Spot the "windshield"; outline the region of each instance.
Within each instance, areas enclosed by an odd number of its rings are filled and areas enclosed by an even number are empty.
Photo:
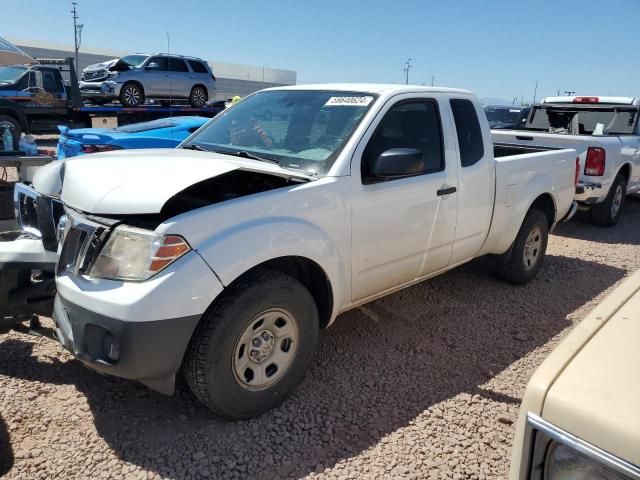
[[[498,108],[492,108],[490,107],[485,109],[486,116],[489,122],[504,123],[517,123],[522,113],[522,109]]]
[[[9,66],[0,68],[0,83],[14,83],[22,77],[22,76],[28,69],[27,67],[19,66]]]
[[[527,123],[526,129],[558,133],[582,135],[628,135],[634,133],[638,114],[638,107],[623,107],[575,108],[568,106],[549,107],[543,106],[536,106],[530,119]]]
[[[196,133],[184,147],[196,147],[229,154],[247,153],[268,161],[274,161],[285,168],[302,170],[309,175],[323,175],[327,173],[343,147],[375,99],[373,94],[338,91],[281,90],[277,91],[264,91],[248,97],[218,116],[205,127]]]
[[[133,67],[138,67],[149,57],[146,55],[128,55],[123,57],[119,60]]]

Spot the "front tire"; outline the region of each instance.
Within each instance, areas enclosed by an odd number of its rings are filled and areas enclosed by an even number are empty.
[[[218,415],[231,419],[242,419],[257,416],[275,407],[285,400],[302,380],[312,361],[318,340],[319,320],[316,305],[309,291],[295,279],[280,272],[263,269],[249,274],[232,285],[203,317],[189,345],[183,367],[187,383],[198,400]]]
[[[120,101],[123,106],[128,107],[136,107],[141,106],[144,102],[144,93],[142,89],[138,84],[134,83],[126,83],[122,88],[120,94]]]
[[[608,227],[616,225],[620,216],[625,202],[627,182],[623,175],[618,174],[615,179],[607,195],[606,199],[602,202],[593,206],[591,210],[591,218],[593,223],[600,226]]]
[[[498,269],[500,275],[505,281],[516,284],[525,284],[532,280],[537,274],[542,265],[546,251],[548,240],[548,221],[546,215],[539,210],[533,209],[527,213],[516,238],[510,249],[498,257]]]
[[[206,103],[208,99],[208,92],[203,86],[197,85],[192,88],[189,97],[189,102],[192,107],[198,108],[203,107]]]
[[[22,133],[22,129],[19,122],[13,117],[6,115],[0,115],[0,124],[6,122],[12,125],[14,127],[10,131],[13,137],[13,147],[16,152],[19,148],[19,141]],[[0,137],[1,137],[4,132],[4,128],[0,126]],[[0,148],[3,148],[2,139],[0,138]]]

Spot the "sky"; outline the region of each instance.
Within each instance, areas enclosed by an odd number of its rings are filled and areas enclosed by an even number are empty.
[[[471,89],[481,97],[532,100],[538,82],[537,98],[570,90],[579,94],[640,96],[640,0],[392,0],[325,0],[321,1],[257,0],[77,0],[85,47],[150,52],[166,50],[167,31],[171,37],[171,52],[202,57],[208,60],[296,70],[299,83],[349,82],[405,83],[404,64],[410,57],[409,83],[430,85],[434,76],[435,85]],[[73,44],[73,29],[70,0],[0,0],[0,36]]]

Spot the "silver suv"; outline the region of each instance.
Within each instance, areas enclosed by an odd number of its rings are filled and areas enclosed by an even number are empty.
[[[117,99],[126,107],[135,107],[144,104],[146,97],[162,100],[177,99],[187,99],[193,107],[202,107],[214,95],[216,79],[206,62],[198,58],[159,53],[151,55],[139,54],[128,55],[117,60],[89,66],[83,72],[80,83],[80,89],[82,97],[95,103],[100,104]]]

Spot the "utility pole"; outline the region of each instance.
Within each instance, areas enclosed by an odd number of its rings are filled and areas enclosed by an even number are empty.
[[[533,100],[533,103],[531,104],[535,104],[536,102],[537,93],[538,87],[538,80],[536,80],[535,85]]]
[[[79,18],[77,14],[77,2],[73,1],[72,4],[74,9],[70,12],[73,14],[74,32],[75,61],[75,68],[77,72],[79,68],[78,52],[81,45],[82,34],[83,24],[78,24],[77,21]]]
[[[434,80],[435,76],[433,75],[432,74],[431,81],[431,87],[435,86],[434,85]]]
[[[406,61],[405,65],[406,65],[404,69],[405,75],[405,84],[407,84],[408,86],[409,80],[409,71],[412,66],[411,63],[412,59],[410,58]]]
[[[564,91],[565,95],[569,96],[573,96],[576,92],[574,91],[570,91],[566,90],[568,91]]]

